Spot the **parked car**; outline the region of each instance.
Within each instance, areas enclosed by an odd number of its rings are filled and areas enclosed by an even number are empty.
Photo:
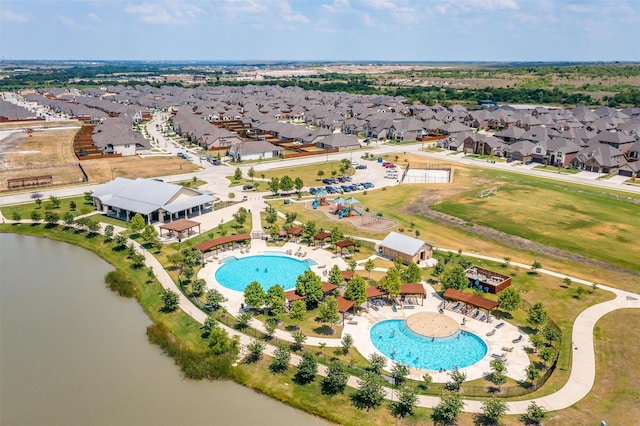
[[[362,170],[363,169],[367,169],[367,166],[364,164],[359,164],[354,168]]]
[[[334,183],[332,178],[326,178],[321,181],[326,185],[330,185]]]
[[[319,190],[314,187],[312,187],[309,189],[309,193],[312,195],[315,195],[318,191]]]
[[[354,186],[358,189],[356,190],[361,190],[365,189],[364,185],[362,184],[354,184],[356,185],[352,185]]]
[[[331,194],[335,194],[337,191],[338,193],[337,189],[332,186],[326,186],[325,188],[328,193]]]
[[[346,185],[342,185],[340,188],[345,192],[351,192],[351,187]]]
[[[375,187],[373,183],[369,182],[363,182],[362,184],[366,190],[367,189],[373,188]]]
[[[255,189],[255,186],[250,184],[245,184],[247,185],[244,185],[242,189],[245,190],[251,190]]]

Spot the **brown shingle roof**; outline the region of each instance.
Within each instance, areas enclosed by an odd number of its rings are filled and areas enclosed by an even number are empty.
[[[400,292],[401,295],[413,295],[420,294],[424,295],[426,292],[423,285],[419,283],[406,283],[401,285]]]
[[[180,232],[200,225],[200,222],[193,221],[186,219],[179,219],[166,224],[160,225],[159,229],[164,229],[172,231]]]
[[[460,291],[455,289],[450,288],[445,291],[443,297],[446,299],[456,300],[489,311],[497,307],[499,303],[485,298]]]
[[[202,252],[205,252],[215,247],[232,242],[245,241],[251,239],[251,234],[247,233],[232,235],[206,241],[192,247],[194,250],[198,250]]]
[[[337,299],[338,305],[338,309],[340,313],[345,313],[355,305],[355,302],[347,299],[341,296],[340,295]]]

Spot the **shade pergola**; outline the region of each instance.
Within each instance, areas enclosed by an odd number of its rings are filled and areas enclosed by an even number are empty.
[[[291,290],[285,292],[285,297],[287,301],[287,302],[292,303],[297,300],[305,300],[306,296],[299,295],[294,288]]]
[[[215,248],[216,249],[227,244],[245,241],[250,241],[252,236],[248,233],[244,233],[240,234],[225,236],[220,238],[208,240],[192,247],[192,249],[197,250],[202,252],[203,258],[205,253]]]
[[[464,303],[487,311],[488,312],[494,309],[499,306],[499,303],[485,298],[460,291],[455,289],[450,288],[445,291],[443,298],[451,300],[459,301]]]
[[[287,235],[298,236],[302,234],[303,228],[299,227],[293,227],[286,231]]]
[[[371,299],[375,299],[383,297],[385,297],[389,294],[387,292],[383,290],[378,287],[368,287],[365,289],[366,293],[367,303],[367,307],[369,306]]]
[[[419,296],[422,301],[421,305],[424,305],[424,300],[426,296],[426,291],[423,285],[419,283],[405,283],[401,285],[399,294],[402,296]]]
[[[200,222],[193,221],[186,219],[178,219],[167,224],[159,225],[160,233],[160,237],[162,237],[162,230],[168,230],[168,236],[172,236],[174,232],[178,234],[178,240],[181,241],[183,236],[184,231],[187,231],[187,235],[191,234],[191,229],[197,226],[198,228],[198,233],[201,233],[200,226]]]
[[[331,233],[325,231],[314,234],[314,239],[316,240],[320,240],[322,241],[330,237],[331,237]]]
[[[339,287],[335,285],[327,282],[322,282],[323,292],[325,294],[329,293],[337,289]]]
[[[354,272],[346,271],[341,271],[341,275],[342,277],[345,281],[349,281],[353,278],[354,274]]]
[[[356,246],[356,243],[350,240],[344,240],[336,243],[336,247],[341,249],[349,247]]]
[[[354,309],[355,306],[355,302],[347,299],[340,295],[337,299],[338,306],[338,310],[342,315],[343,322],[344,322],[344,318],[346,311],[347,313],[349,309]]]

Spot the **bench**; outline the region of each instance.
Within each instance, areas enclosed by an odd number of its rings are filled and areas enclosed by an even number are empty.
[[[406,309],[413,309],[415,308],[414,305],[403,305],[403,307],[401,308]]]

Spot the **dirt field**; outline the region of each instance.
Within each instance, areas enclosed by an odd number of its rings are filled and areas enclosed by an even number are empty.
[[[97,183],[109,181],[114,177],[124,177],[128,178],[149,177],[186,173],[200,169],[199,167],[192,163],[173,156],[169,157],[153,157],[141,158],[137,156],[132,156],[128,157],[117,157],[95,160],[86,160],[81,163],[89,178],[89,182]]]

